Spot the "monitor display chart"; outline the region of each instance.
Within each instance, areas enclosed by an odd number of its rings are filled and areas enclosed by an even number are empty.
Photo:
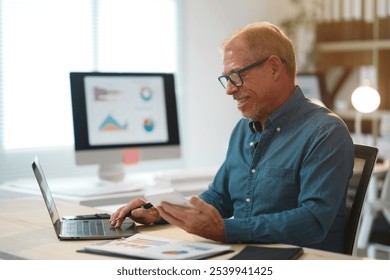
[[[174,77],[173,73],[119,73],[97,72],[70,72],[76,164],[81,165],[99,165],[99,177],[104,180],[113,181],[122,181],[125,175],[124,166],[146,160],[154,160],[180,158],[180,147]]]

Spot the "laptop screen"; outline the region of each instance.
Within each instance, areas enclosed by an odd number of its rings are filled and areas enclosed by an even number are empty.
[[[60,218],[56,207],[54,201],[53,197],[49,188],[44,174],[39,162],[37,158],[36,157],[32,165],[33,171],[40,188],[42,194],[47,208],[56,232],[58,236],[60,233]]]

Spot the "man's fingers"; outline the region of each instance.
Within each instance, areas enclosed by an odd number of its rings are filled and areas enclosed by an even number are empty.
[[[183,228],[185,227],[185,223],[180,219],[177,216],[173,215],[169,212],[165,211],[165,210],[162,206],[158,206],[157,209],[157,210],[159,214],[164,220],[173,225],[177,226],[181,228]]]
[[[110,220],[111,225],[115,227],[120,227],[123,222],[127,216],[129,216],[132,211],[145,203],[145,201],[139,198],[131,201],[127,204],[125,206],[121,207],[115,212],[111,215]]]
[[[190,202],[195,208],[202,209],[209,207],[209,204],[208,204],[201,199],[197,196],[191,196],[189,200]]]

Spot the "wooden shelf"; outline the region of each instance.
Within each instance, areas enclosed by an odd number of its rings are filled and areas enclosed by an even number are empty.
[[[338,91],[346,80],[354,68],[372,65],[376,70],[377,81],[376,82],[377,88],[381,96],[380,110],[390,110],[390,35],[390,15],[383,15],[383,4],[376,0],[368,2],[362,2],[360,17],[356,17],[351,18],[341,17],[337,20],[327,20],[323,19],[318,21],[315,28],[317,58],[316,65],[317,71],[326,75],[336,68],[342,68],[344,72],[334,88],[330,90],[330,102],[333,103]],[[372,17],[368,19],[365,9],[371,9]],[[345,7],[339,7],[340,11],[340,15],[345,15],[341,12]],[[381,13],[376,12],[380,7]]]
[[[317,44],[317,50],[320,52],[344,52],[363,51],[384,50],[390,50],[390,39],[388,40],[366,40],[352,41],[330,42],[323,42]]]

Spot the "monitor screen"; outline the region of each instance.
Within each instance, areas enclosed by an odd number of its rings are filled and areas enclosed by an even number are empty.
[[[301,88],[304,94],[308,99],[322,101],[322,98],[325,94],[324,90],[325,86],[325,84],[324,77],[319,73],[298,73],[297,76],[297,83]]]
[[[147,160],[180,158],[180,147],[174,75],[169,73],[125,73],[91,72],[72,72],[70,75],[73,117],[76,163],[80,165],[87,164],[97,164],[101,167],[99,173],[101,178],[116,181],[124,177],[123,168],[124,164]]]

